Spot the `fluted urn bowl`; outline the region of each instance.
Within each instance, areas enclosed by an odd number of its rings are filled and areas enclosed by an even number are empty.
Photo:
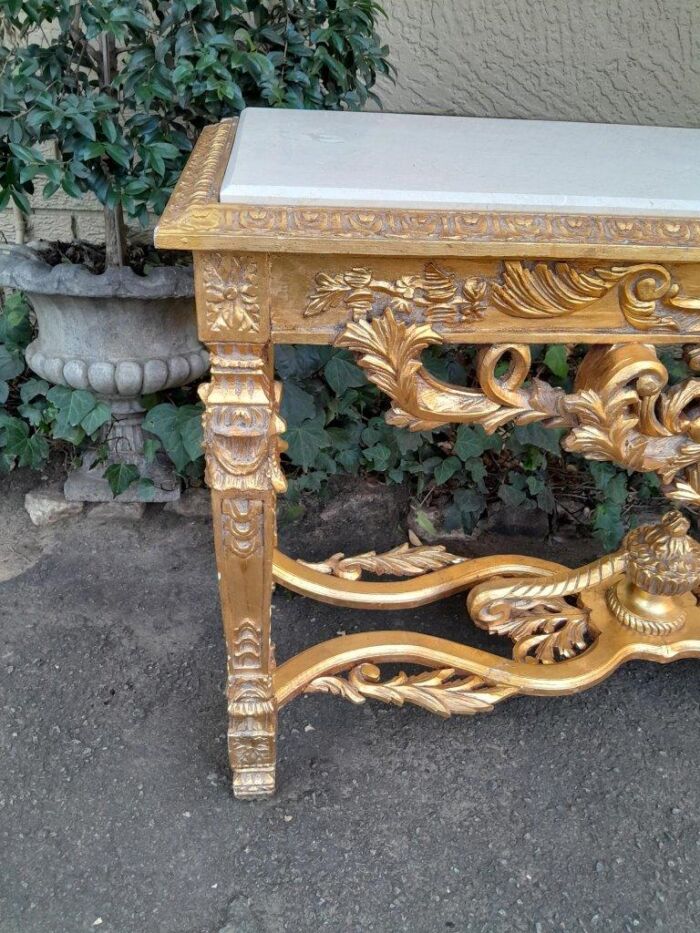
[[[197,339],[192,273],[187,266],[159,267],[141,277],[128,268],[113,268],[97,276],[82,266],[66,264],[50,266],[28,247],[15,247],[0,254],[0,285],[24,290],[36,314],[38,335],[25,352],[28,365],[37,375],[51,383],[89,390],[112,405],[114,421],[105,436],[109,449],[109,460],[133,463],[155,482],[155,500],[174,499],[179,495],[179,483],[172,470],[161,463],[146,463],[143,455],[144,441],[142,426],[144,411],[139,398],[152,393],[181,386],[201,377],[208,369],[208,354]],[[64,485],[67,499],[97,501],[112,498],[101,468],[90,468],[95,457],[86,457],[83,468],[72,473]],[[136,492],[127,490],[123,498],[136,498]]]

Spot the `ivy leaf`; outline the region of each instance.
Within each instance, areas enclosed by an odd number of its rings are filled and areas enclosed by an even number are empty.
[[[0,380],[0,405],[4,404],[7,400],[9,396],[9,383],[3,380]]]
[[[416,523],[423,531],[433,536],[437,536],[438,532],[434,524],[426,512],[421,509],[417,509],[414,514]]]
[[[90,410],[80,423],[80,425],[87,435],[93,435],[100,428],[111,420],[112,416],[112,410],[110,405],[105,402],[100,401]]]
[[[164,450],[179,472],[183,472],[188,465],[202,456],[202,444],[201,405],[192,405],[176,406],[171,403],[163,403],[153,407],[144,418],[144,429],[153,434],[161,441]]]
[[[387,470],[391,461],[392,455],[391,449],[386,444],[378,443],[362,451],[364,458],[375,471],[379,472],[383,472]]]
[[[0,380],[9,381],[20,375],[24,370],[25,366],[24,361],[21,355],[16,353],[11,353],[4,344],[0,344]]]
[[[319,452],[330,444],[330,438],[324,427],[324,416],[322,413],[315,417],[306,420],[286,431],[283,436],[289,446],[286,453],[292,463],[307,470],[312,466]]]
[[[544,363],[553,374],[562,379],[568,377],[568,365],[567,352],[565,346],[560,344],[557,344],[548,346],[544,359]]]
[[[3,429],[4,453],[8,458],[16,458],[18,467],[28,466],[33,469],[39,469],[48,458],[49,450],[48,443],[42,435],[35,433],[30,436],[29,425],[19,418],[8,417],[2,424]]]
[[[623,537],[625,530],[621,515],[621,506],[610,502],[604,502],[596,506],[593,515],[593,527],[596,535],[606,550],[613,550],[617,548]]]
[[[458,427],[454,448],[454,452],[462,461],[466,461],[472,458],[479,458],[489,447],[489,437],[481,426],[471,426],[462,424]]]
[[[288,427],[296,426],[308,419],[312,419],[316,414],[316,406],[313,396],[302,388],[294,380],[288,380],[284,385],[280,409],[281,416]]]
[[[324,366],[324,377],[338,397],[349,388],[357,388],[364,385],[367,381],[361,368],[344,352],[336,352]]]
[[[560,438],[564,432],[564,429],[546,428],[537,423],[530,423],[530,424],[514,427],[513,436],[522,444],[529,444],[542,450],[545,450],[557,456],[561,456]]]
[[[455,456],[450,456],[444,460],[436,467],[433,475],[437,484],[441,485],[448,481],[457,471],[461,469],[461,462],[459,458]]]
[[[20,397],[23,403],[27,404],[39,396],[45,396],[49,390],[49,384],[44,380],[31,378],[20,386]]]
[[[94,396],[88,390],[74,390],[71,393],[66,413],[66,417],[70,426],[75,427],[79,426],[83,420],[96,406],[97,402]]]
[[[143,450],[144,458],[147,463],[152,463],[155,459],[157,453],[162,447],[160,441],[155,438],[145,438]]]
[[[105,471],[104,475],[108,482],[112,493],[115,498],[128,489],[130,485],[140,479],[140,475],[138,469],[134,464],[120,463],[112,463]]]
[[[498,497],[509,507],[517,507],[522,505],[526,499],[526,495],[525,491],[511,484],[503,483],[498,490]]]

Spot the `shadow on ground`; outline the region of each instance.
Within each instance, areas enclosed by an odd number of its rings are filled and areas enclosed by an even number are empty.
[[[357,708],[331,697],[310,697],[292,703],[281,715],[278,795],[262,803],[235,802],[230,795],[225,746],[224,665],[209,522],[184,519],[153,508],[142,522],[100,525],[85,516],[41,533],[32,528],[20,505],[30,479],[19,474],[0,489],[3,548],[18,555],[17,575],[1,584],[0,749],[0,932],[7,933],[277,933],[281,931],[481,931],[485,933],[571,931],[695,931],[700,929],[698,671],[691,661],[662,667],[634,663],[586,695],[556,700],[521,698],[505,704],[490,716],[442,721],[419,710],[401,711],[370,704]],[[405,539],[394,508],[377,504],[364,531],[337,507],[284,531],[281,546],[314,559],[347,548],[392,544]],[[314,604],[278,589],[275,595],[275,638],[279,659],[325,637],[368,627],[362,613]],[[419,611],[371,616],[372,627],[414,627],[483,644],[467,624],[461,597]],[[537,545],[539,555],[577,563],[593,555],[589,541]],[[528,542],[482,539],[480,552],[528,548]]]

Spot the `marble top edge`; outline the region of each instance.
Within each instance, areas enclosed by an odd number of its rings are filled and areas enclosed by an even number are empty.
[[[249,108],[243,111],[220,193],[221,203],[255,206],[464,211],[499,213],[586,214],[639,217],[700,218],[700,130],[682,128],[377,113],[373,112],[302,111]]]

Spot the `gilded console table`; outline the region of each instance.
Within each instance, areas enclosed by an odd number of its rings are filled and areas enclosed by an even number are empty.
[[[278,413],[281,390],[271,372],[274,343],[333,343],[355,353],[367,376],[392,400],[387,420],[415,431],[454,422],[483,425],[489,433],[508,423],[563,427],[565,449],[660,476],[667,498],[677,506],[700,506],[700,378],[670,386],[656,346],[684,343],[692,369],[700,365],[700,194],[697,179],[698,131],[352,114],[248,110],[240,123],[228,121],[204,130],[156,232],[156,245],[194,251],[199,335],[211,351],[211,382],[202,388],[208,484],[212,493],[217,558],[228,659],[229,748],[236,796],[257,797],[274,792],[277,711],[301,693],[326,692],[351,700],[419,705],[443,716],[479,713],[514,695],[559,696],[590,688],[631,658],[661,662],[700,656],[700,615],[694,594],[700,574],[700,547],[688,534],[688,521],[676,510],[629,533],[619,551],[576,570],[529,557],[499,556],[461,561],[438,547],[418,546],[307,565],[276,550],[275,504],[286,483],[279,461],[284,425]],[[513,660],[440,638],[405,631],[375,632],[334,638],[275,666],[270,633],[271,590],[275,582],[316,600],[370,610],[416,607],[461,591],[468,592],[467,611],[477,625],[514,642]],[[571,394],[530,376],[530,343],[590,344]],[[423,368],[420,353],[431,344],[478,343],[478,384],[467,388],[442,383]],[[386,677],[379,665],[397,662],[421,665],[425,673]],[[362,579],[363,572],[399,577],[387,583]]]

